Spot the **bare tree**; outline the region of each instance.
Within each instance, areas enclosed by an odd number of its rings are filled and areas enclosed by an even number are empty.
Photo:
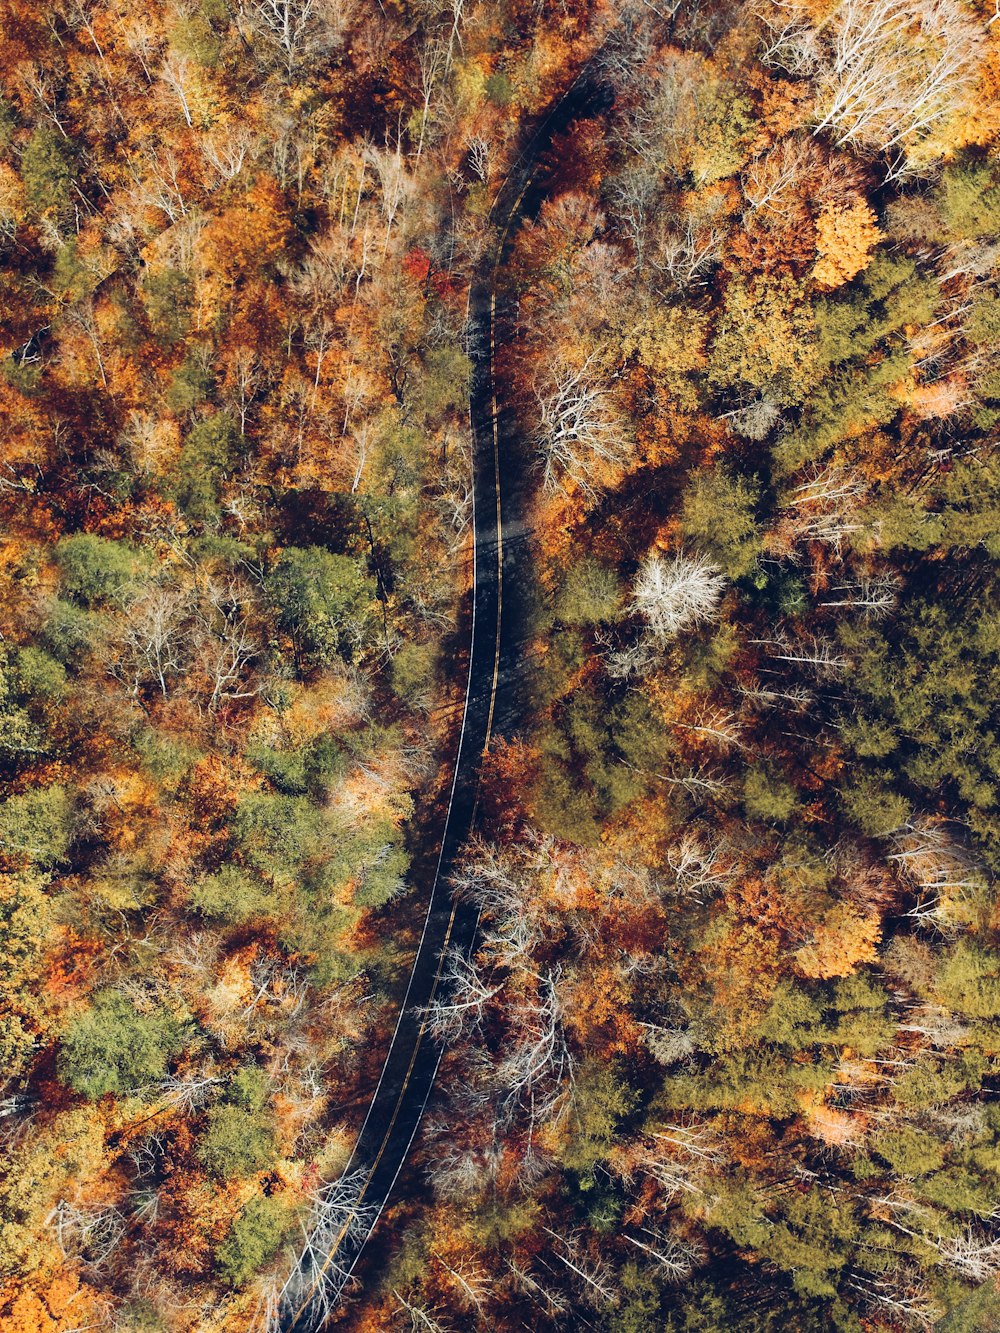
[[[451,952],[442,971],[441,982],[435,999],[425,1012],[430,1033],[439,1041],[449,1042],[478,1027],[482,1022],[488,1002],[501,992],[502,985],[490,986],[475,963],[460,953]]]
[[[599,469],[620,467],[628,461],[631,446],[619,416],[613,405],[608,386],[597,373],[596,354],[590,354],[579,368],[561,363],[535,383],[538,417],[533,437],[535,450],[542,463],[544,487],[551,492],[562,486],[566,478],[589,495],[596,494]]]
[[[134,1141],[128,1150],[128,1156],[132,1160],[138,1179],[142,1180],[156,1175],[161,1170],[163,1159],[167,1150],[168,1142],[166,1134],[160,1131]]]
[[[975,887],[983,883],[982,874],[967,849],[957,841],[952,830],[946,822],[932,816],[916,816],[893,835],[894,850],[889,858],[902,867],[910,880],[920,889],[927,891],[938,891],[945,888],[959,889]]]
[[[857,1273],[849,1279],[849,1284],[873,1310],[897,1323],[901,1321],[923,1329],[931,1329],[943,1316],[944,1312],[932,1297],[919,1273],[905,1268],[894,1270],[889,1276]]]
[[[954,0],[843,0],[835,13],[833,58],[824,80],[828,106],[818,128],[835,127],[840,143],[857,142],[889,151],[910,144],[959,107],[975,82],[983,34],[965,7]]]
[[[470,856],[451,878],[457,892],[477,904],[484,918],[481,937],[483,950],[494,964],[511,968],[526,967],[541,934],[538,914],[525,892],[522,881],[525,870],[513,851],[476,838],[470,845]],[[544,839],[535,846],[529,845],[528,850],[543,863],[550,858],[550,844]]]
[[[442,1321],[441,1312],[435,1307],[425,1302],[419,1302],[403,1295],[394,1287],[392,1293],[400,1312],[408,1322],[408,1327],[414,1333],[451,1333],[451,1326]]]
[[[986,887],[986,875],[966,848],[957,840],[947,822],[931,816],[917,816],[892,835],[894,850],[888,858],[898,865],[917,892],[917,901],[905,915],[920,925],[947,937],[955,935],[961,927],[964,912],[957,906],[963,896],[976,894]]]
[[[484,1314],[487,1299],[491,1290],[490,1276],[486,1269],[470,1257],[459,1258],[453,1266],[439,1253],[435,1253],[434,1257],[451,1279],[458,1303],[465,1309],[475,1310],[478,1315]]]
[[[552,972],[536,976],[537,995],[517,1005],[514,1011],[514,1042],[496,1068],[495,1079],[501,1094],[502,1115],[509,1119],[520,1106],[528,1111],[530,1125],[553,1114],[565,1097],[566,1081],[572,1082],[574,1063],[562,1023],[563,1010],[557,984],[561,974],[558,968]]]
[[[209,713],[215,713],[224,703],[253,698],[260,689],[249,682],[250,666],[260,654],[261,644],[248,613],[247,588],[234,579],[225,584],[210,579],[199,606],[193,636],[195,655],[210,691],[207,705]]]
[[[341,43],[351,18],[351,0],[245,0],[238,12],[252,32],[277,48],[289,78],[301,62],[322,57]]]
[[[296,294],[305,299],[313,309],[323,311],[338,300],[349,277],[355,276],[350,256],[350,239],[345,227],[334,226],[310,240],[309,250],[291,284]]]
[[[667,209],[660,213],[650,257],[650,265],[677,286],[685,289],[709,271],[721,257],[726,228],[720,223],[713,223],[711,219],[700,218],[688,212],[679,218],[673,217]]]
[[[709,707],[704,710],[695,722],[686,723],[674,718],[671,722],[672,726],[700,736],[724,750],[735,748],[742,749],[746,748],[741,738],[742,724],[737,714],[720,708],[713,709]]]
[[[667,861],[675,877],[675,893],[701,901],[731,883],[738,869],[732,862],[732,858],[724,858],[722,841],[707,844],[697,833],[688,832],[683,835],[677,843],[670,846],[667,853]]]
[[[969,1036],[969,1025],[949,1011],[938,1006],[920,1006],[906,1014],[907,1021],[899,1023],[898,1032],[922,1037],[930,1046],[940,1050],[954,1049],[965,1044]]]
[[[600,630],[595,637],[598,650],[602,656],[606,673],[613,679],[626,679],[643,676],[655,668],[662,661],[656,643],[650,635],[643,634],[625,643]]]
[[[208,1074],[200,1075],[195,1073],[184,1077],[172,1075],[162,1080],[158,1086],[158,1090],[169,1105],[177,1107],[186,1114],[194,1114],[202,1109],[212,1090],[223,1082],[222,1078]]]
[[[438,1194],[442,1197],[455,1201],[465,1201],[473,1194],[481,1190],[485,1184],[495,1178],[501,1160],[496,1152],[482,1151],[478,1147],[456,1143],[454,1135],[454,1125],[449,1123],[439,1142],[428,1170],[428,1176]],[[486,1098],[480,1098],[477,1105],[470,1109],[481,1110]],[[463,1091],[469,1087],[468,1080],[463,1086]]]
[[[540,1307],[547,1318],[556,1319],[566,1315],[568,1309],[568,1302],[565,1294],[556,1287],[552,1287],[543,1281],[523,1263],[519,1262],[513,1258],[508,1258],[508,1265],[512,1284],[517,1291],[527,1296],[532,1303]]]
[[[139,62],[148,83],[152,85],[155,76],[153,70],[162,41],[161,33],[147,15],[137,15],[128,19],[122,26],[122,31],[125,48],[134,55]]]
[[[660,641],[667,641],[681,632],[711,619],[717,608],[725,586],[725,579],[720,570],[700,554],[688,555],[679,551],[671,560],[658,552],[653,552],[644,559],[634,583],[630,609],[646,621],[653,636]]]
[[[773,398],[763,395],[724,415],[732,430],[741,437],[756,442],[762,441],[777,426],[781,419],[780,404]]]
[[[489,141],[482,136],[476,135],[469,141],[468,152],[469,167],[482,183],[487,183],[490,176],[490,148]]]
[[[668,1067],[686,1059],[696,1051],[696,1044],[692,1033],[687,1029],[643,1022],[638,1025],[643,1029],[643,1040],[654,1059],[660,1064]]]
[[[819,604],[824,607],[859,609],[874,617],[888,614],[897,604],[901,580],[896,574],[888,572],[870,576],[864,575],[852,582],[833,585],[830,599]]]
[[[45,114],[53,123],[65,140],[69,137],[59,116],[57,92],[51,76],[38,64],[28,61],[17,64],[16,73],[24,87],[37,101]]]
[[[645,1136],[636,1143],[617,1155],[615,1165],[617,1173],[627,1182],[638,1176],[648,1178],[656,1183],[668,1202],[684,1194],[696,1195],[703,1192],[704,1175],[724,1164],[725,1158],[706,1127],[697,1124],[692,1126],[669,1125],[650,1135]]]
[[[1000,1273],[1000,1239],[980,1235],[969,1226],[961,1234],[949,1237],[942,1237],[935,1242],[935,1248],[940,1256],[942,1264],[960,1274],[964,1279],[977,1284],[988,1282]]]
[[[419,134],[416,155],[418,162],[422,154],[433,95],[440,78],[447,70],[451,61],[452,39],[445,39],[440,33],[426,37],[420,48],[419,62],[422,102]]]
[[[738,687],[740,694],[751,704],[768,709],[779,708],[785,711],[800,713],[805,712],[814,701],[814,692],[804,685],[798,684],[791,684],[781,689],[763,685],[759,680],[753,680]]]
[[[191,62],[187,57],[170,54],[165,60],[161,68],[160,76],[166,86],[175,96],[181,109],[186,125],[191,129],[194,123],[186,86],[191,70]]]
[[[807,174],[817,167],[818,146],[808,137],[788,136],[768,151],[753,158],[742,173],[742,186],[750,211],[779,221],[787,218],[789,197],[795,195]]]
[[[210,170],[207,183],[211,189],[229,182],[239,176],[254,147],[254,135],[247,125],[238,123],[215,128],[201,140],[200,146],[202,154]]]
[[[552,1254],[572,1276],[583,1297],[588,1303],[596,1306],[617,1304],[618,1295],[607,1267],[603,1260],[595,1258],[586,1251],[583,1239],[578,1233],[571,1233],[566,1237],[547,1227],[542,1228],[556,1243],[557,1248],[552,1250]]]
[[[69,324],[76,327],[88,341],[92,349],[103,387],[108,389],[108,382],[101,341],[101,334],[93,297],[86,297],[69,308],[66,317]]]
[[[251,406],[263,382],[263,365],[256,351],[252,347],[242,346],[237,348],[226,371],[224,382],[228,403],[239,418],[240,433],[245,436]]]
[[[636,268],[641,271],[644,265],[646,247],[650,230],[650,221],[660,193],[660,182],[655,172],[642,164],[627,168],[613,178],[610,184],[610,209],[612,216],[631,241],[636,257]]]
[[[650,1257],[670,1281],[678,1282],[689,1276],[696,1266],[704,1262],[705,1252],[699,1245],[644,1228],[641,1233],[648,1239],[642,1240],[626,1234],[624,1239]]]
[[[366,1235],[374,1222],[377,1210],[373,1205],[362,1203],[368,1174],[361,1167],[326,1186],[312,1197],[312,1213],[308,1226],[303,1226],[303,1246],[296,1264],[281,1290],[279,1305],[282,1316],[293,1316],[305,1309],[312,1311],[317,1326],[327,1319],[350,1276],[338,1257],[344,1240],[356,1240]]]
[[[174,677],[181,672],[186,664],[188,647],[186,625],[188,614],[188,597],[179,587],[167,584],[157,584],[142,593],[128,606],[121,630],[118,653],[110,668],[111,673],[123,682],[133,696],[138,697],[143,687],[152,683],[165,696]]]
[[[780,634],[772,639],[752,639],[747,642],[768,649],[770,660],[810,668],[819,678],[835,678],[843,675],[850,665],[849,659],[830,640],[811,635],[794,642]]]
[[[185,186],[189,185],[188,172],[171,148],[167,147],[158,152],[151,150],[146,153],[145,170],[141,175],[133,168],[135,181],[131,202],[136,209],[155,208],[163,212],[172,225],[188,214],[188,203],[185,197]]]
[[[975,84],[985,30],[960,0],[841,0],[819,26],[812,21],[804,3],[767,5],[760,9],[771,34],[765,57],[796,74],[811,73],[817,84],[821,103],[817,132],[830,128],[839,142],[888,153],[893,159],[892,175],[906,171],[908,152],[965,103]]]
[[[826,544],[839,556],[844,540],[862,529],[857,507],[867,494],[866,482],[859,475],[848,473],[834,464],[823,467],[814,466],[806,480],[795,487],[788,498],[785,509],[785,521],[793,540],[816,541]]]
[[[49,1219],[54,1227],[57,1242],[64,1256],[81,1260],[89,1267],[100,1268],[109,1260],[125,1235],[126,1227],[124,1216],[112,1205],[75,1205],[66,1200],[59,1200]]]
[[[383,256],[387,251],[393,226],[397,217],[414,193],[415,182],[407,171],[399,143],[394,148],[369,146],[366,150],[367,161],[373,166],[379,182],[381,198],[381,209],[386,223]]]

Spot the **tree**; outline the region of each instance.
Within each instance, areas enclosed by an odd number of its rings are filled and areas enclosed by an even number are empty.
[[[65,672],[60,664],[41,649],[28,647],[12,653],[0,653],[0,762],[15,770],[50,750],[45,734],[53,704],[63,694],[65,687]]]
[[[906,326],[921,324],[933,317],[938,289],[911,259],[877,252],[852,288],[816,302],[813,309],[814,340],[811,347],[811,381],[801,396],[804,401],[799,421],[777,444],[772,452],[778,472],[786,476],[809,462],[823,460],[839,441],[894,421],[900,410],[899,386],[911,372],[911,353],[906,337]]]
[[[205,522],[216,516],[218,512],[221,485],[235,460],[238,437],[234,423],[226,413],[216,413],[199,421],[186,437],[178,460],[175,494],[182,509],[193,519]]]
[[[266,580],[266,589],[274,610],[278,626],[291,637],[297,662],[305,665],[328,666],[338,655],[347,656],[364,641],[368,630],[368,611],[374,598],[371,581],[357,561],[347,556],[337,555],[319,547],[285,549]]]
[[[814,280],[823,288],[833,289],[850,280],[868,264],[871,251],[883,237],[876,224],[875,215],[865,201],[860,199],[851,204],[825,207],[817,218],[817,247],[820,257],[813,271]]]
[[[234,865],[228,864],[213,874],[202,877],[192,888],[190,901],[193,908],[203,916],[232,924],[239,924],[260,913],[268,911],[273,905],[273,898],[269,894],[266,885]]]
[[[198,1158],[210,1173],[222,1181],[255,1174],[271,1164],[275,1156],[274,1125],[269,1106],[269,1083],[263,1071],[253,1066],[244,1066],[233,1076],[218,1103],[208,1110],[204,1131],[197,1147]],[[244,1238],[249,1241],[253,1223],[251,1219],[247,1224]]]
[[[849,679],[851,707],[840,722],[844,738],[857,758],[861,772],[882,778],[888,765],[896,775],[887,785],[897,797],[938,791],[945,783],[971,822],[992,865],[997,858],[995,813],[1000,765],[995,743],[992,694],[987,683],[1000,650],[996,619],[980,609],[989,603],[978,593],[975,606],[965,597],[942,600],[912,599],[887,626],[843,630],[843,639],[855,649],[855,667]]]
[[[240,1287],[256,1274],[277,1252],[288,1233],[290,1220],[288,1207],[279,1199],[265,1196],[251,1199],[234,1221],[228,1234],[216,1251],[216,1259],[224,1279],[231,1287]]]
[[[263,1122],[260,1116],[231,1105],[222,1105],[210,1108],[206,1120],[206,1127],[197,1148],[198,1160],[212,1176],[224,1181],[241,1178],[258,1173],[271,1165],[275,1157],[274,1135],[270,1125]]]
[[[725,586],[725,580],[720,570],[701,554],[689,556],[680,551],[670,560],[657,551],[646,557],[633,584],[631,610],[645,620],[656,640],[667,641],[683,631],[704,623],[713,617]]]
[[[655,308],[645,311],[632,306],[624,308],[621,313],[626,325],[622,330],[622,356],[634,359],[654,377],[656,382],[680,408],[693,411],[699,404],[699,374],[706,366],[705,348],[709,321],[681,305],[664,307],[657,302]],[[665,243],[663,251],[657,253],[656,265],[679,281],[690,281],[698,270],[701,258],[711,262],[707,253],[697,248],[697,254],[688,256],[694,267],[682,260],[681,253]]]
[[[877,914],[862,912],[847,902],[838,904],[828,912],[814,934],[812,941],[797,951],[796,958],[800,970],[806,977],[830,978],[850,975],[859,963],[874,962],[877,956],[877,946],[881,938],[881,924]]]
[[[613,570],[591,558],[585,558],[572,564],[567,571],[556,601],[556,614],[561,621],[572,626],[589,626],[603,624],[615,620],[620,612],[622,595],[618,580]]]
[[[81,1282],[78,1274],[62,1271],[17,1292],[3,1314],[4,1326],[8,1333],[70,1333],[89,1323],[99,1325],[108,1315],[106,1303],[95,1289]]]
[[[724,308],[710,349],[709,379],[718,386],[730,389],[743,386],[751,390],[762,391],[779,405],[799,403],[806,395],[816,369],[815,333],[812,313],[804,302],[801,288],[788,278],[766,282],[758,280],[751,283],[732,281],[727,285]]]
[[[753,818],[781,823],[788,821],[800,806],[795,788],[778,774],[763,765],[749,768],[744,781],[743,794],[744,809]]]
[[[753,133],[750,104],[737,86],[723,76],[717,67],[701,55],[669,47],[648,71],[639,97],[631,99],[624,134],[635,156],[652,165],[654,170],[680,178],[689,177],[700,185],[709,184],[737,172],[743,161]]]
[[[552,491],[571,483],[590,496],[594,496],[602,481],[627,462],[631,452],[631,446],[614,405],[609,388],[596,373],[596,355],[592,354],[578,368],[564,363],[547,372],[534,386],[538,412],[532,440],[542,466],[545,489]]]
[[[28,204],[38,212],[48,212],[57,216],[68,208],[70,201],[70,190],[74,177],[72,148],[64,136],[59,135],[47,126],[36,126],[24,148],[21,164],[21,175]]]
[[[303,61],[320,59],[341,43],[351,13],[349,0],[243,0],[240,6],[240,15],[253,33],[275,47],[284,64],[288,78]]]
[[[244,860],[260,873],[279,882],[294,878],[306,862],[319,860],[333,850],[333,832],[330,819],[307,797],[279,795],[266,792],[248,792],[240,798],[232,822],[234,840]],[[209,891],[213,897],[221,890],[230,903],[236,877],[227,873],[225,885],[214,882]]]
[[[993,237],[1000,226],[1000,183],[994,163],[973,159],[948,164],[942,173],[940,191],[942,217],[953,239],[979,240]]]
[[[736,579],[748,576],[756,567],[763,545],[755,514],[759,498],[759,486],[743,478],[733,478],[720,468],[698,472],[685,492],[681,523],[685,537],[696,545],[727,578]]]
[[[51,925],[50,903],[44,892],[44,881],[29,875],[0,875],[0,955],[3,965],[0,981],[0,999],[3,1017],[0,1021],[0,1060],[8,1080],[17,1079],[29,1062],[39,1033],[45,1030],[44,1010],[34,993],[34,986]]]
[[[638,1105],[639,1095],[626,1078],[623,1070],[606,1061],[590,1058],[574,1073],[573,1084],[572,1132],[568,1143],[561,1156],[567,1168],[583,1173],[592,1172],[599,1162],[606,1159],[614,1141],[619,1123]]]
[[[59,1078],[91,1101],[110,1093],[123,1094],[147,1090],[165,1076],[170,1058],[184,1048],[188,1035],[186,1024],[165,1010],[154,1008],[144,1014],[120,991],[105,989],[96,994],[89,1009],[71,1021],[61,1041],[58,1062]]]
[[[0,803],[0,849],[5,857],[17,860],[24,858],[42,867],[50,867],[65,861],[74,834],[76,819],[75,801],[66,787],[59,784],[29,791]]]
[[[53,552],[60,571],[63,592],[75,601],[87,607],[104,604],[120,606],[130,593],[134,591],[147,563],[145,556],[127,544],[88,533],[82,533],[60,539]]]

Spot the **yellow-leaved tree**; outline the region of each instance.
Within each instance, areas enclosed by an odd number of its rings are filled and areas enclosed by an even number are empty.
[[[882,238],[874,213],[864,200],[859,197],[850,203],[826,205],[816,219],[818,260],[813,270],[813,277],[818,285],[827,289],[834,289],[849,281],[868,265],[872,251]]]
[[[809,978],[826,979],[851,975],[858,964],[872,962],[877,956],[877,946],[881,938],[881,923],[877,913],[862,911],[850,903],[842,902],[833,907],[816,930],[812,941],[799,949],[795,956],[800,971]]]

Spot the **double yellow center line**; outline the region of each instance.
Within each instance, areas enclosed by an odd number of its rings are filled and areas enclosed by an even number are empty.
[[[488,369],[490,386],[496,503],[497,580],[497,615],[493,672],[483,754],[489,752],[499,679],[503,598],[503,536],[498,409],[495,373],[496,339],[496,277],[512,225],[525,195],[537,171],[537,165],[529,173],[517,197],[509,210],[495,251],[491,280],[489,360]],[[453,904],[426,1010],[417,1033],[409,1063],[398,1093],[393,1111],[379,1148],[351,1209],[351,1213],[330,1245],[326,1258],[308,1291],[296,1309],[287,1327],[294,1329],[311,1304],[334,1262],[335,1256],[351,1228],[358,1211],[390,1142],[416,1063],[429,1020],[429,1010],[439,987],[458,908],[457,898]],[[470,704],[470,690],[467,686],[462,732],[463,737]],[[441,845],[447,832],[455,790],[454,782]],[[455,774],[462,759],[462,738],[460,738]],[[471,823],[475,821],[479,798],[477,790]],[[431,894],[432,903],[440,871],[440,861]],[[369,1236],[378,1219],[377,1215],[368,1231]],[[474,575],[474,601],[478,591]],[[472,678],[470,661],[469,685]],[[477,540],[474,525],[473,540]]]

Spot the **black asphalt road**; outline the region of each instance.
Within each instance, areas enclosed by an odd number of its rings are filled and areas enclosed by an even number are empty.
[[[410,1149],[435,1080],[442,1052],[426,1033],[422,1013],[439,992],[443,956],[450,950],[471,950],[477,929],[476,909],[452,896],[448,875],[475,822],[481,759],[493,737],[508,730],[515,719],[523,640],[517,591],[522,586],[526,544],[523,501],[528,485],[526,462],[506,413],[498,409],[493,357],[510,314],[496,288],[516,226],[536,209],[544,186],[543,158],[555,135],[605,99],[589,65],[535,128],[497,197],[490,215],[497,241],[475,272],[469,298],[471,378],[470,410],[474,449],[474,564],[471,648],[463,720],[438,862],[429,890],[427,916],[400,1015],[382,1073],[345,1175],[356,1173],[362,1182],[355,1217],[364,1216],[364,1226],[346,1224],[332,1245],[322,1283],[288,1285],[279,1325],[283,1333],[317,1333],[350,1275],[389,1198]]]

